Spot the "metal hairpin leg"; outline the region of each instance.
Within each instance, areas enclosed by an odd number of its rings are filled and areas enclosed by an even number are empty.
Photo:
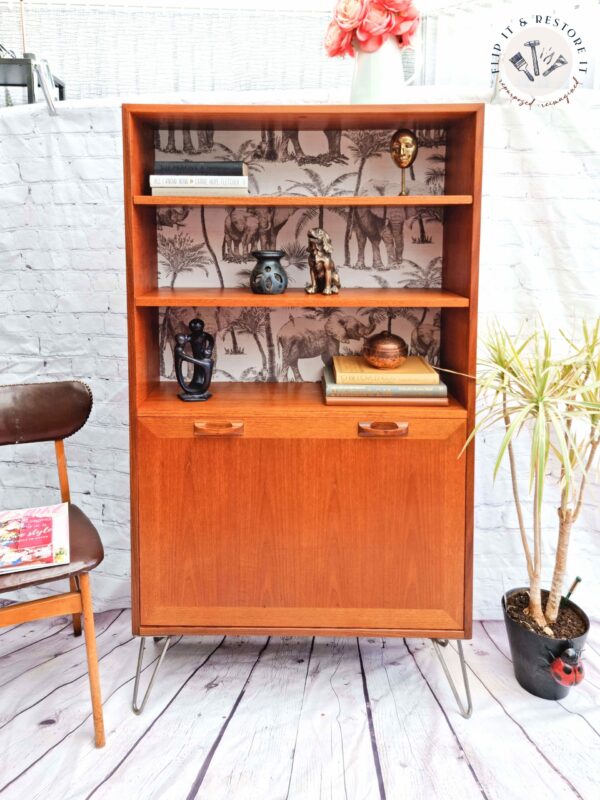
[[[138,715],[142,713],[146,704],[152,689],[155,678],[164,659],[171,640],[171,636],[167,636],[157,662],[153,670],[141,703],[138,707],[138,692],[146,640],[146,637],[141,637],[138,659],[133,692],[132,707],[133,712]],[[154,642],[159,641],[159,638],[155,637]]]
[[[461,714],[465,719],[471,718],[472,710],[472,701],[465,659],[461,640],[457,640],[458,652],[467,703],[466,708],[460,697],[455,683],[451,675],[441,650],[441,647],[446,647],[448,644],[448,640],[443,640],[431,639],[432,643],[437,656],[441,664],[455,699]]]

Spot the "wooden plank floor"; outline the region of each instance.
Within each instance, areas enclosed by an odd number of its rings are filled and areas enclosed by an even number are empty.
[[[170,798],[177,800],[393,800],[405,798],[428,800],[575,798],[595,800],[600,796],[600,637],[593,628],[585,655],[586,681],[561,702],[548,702],[529,696],[515,683],[502,622],[475,623],[474,639],[465,646],[476,712],[470,721],[460,718],[430,643],[423,640],[296,638],[291,637],[189,638],[173,641],[147,709],[139,718],[129,710],[138,643],[131,637],[129,611],[114,611],[97,614],[97,632],[107,734],[106,749],[94,749],[83,640],[73,638],[66,618],[0,630],[0,798],[57,800]],[[158,647],[150,643],[147,649],[148,666],[158,656]],[[453,646],[447,656],[457,656]]]

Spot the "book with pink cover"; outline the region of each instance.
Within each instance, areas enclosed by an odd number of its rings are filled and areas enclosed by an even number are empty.
[[[0,574],[10,572],[47,567],[70,562],[69,542],[69,523],[68,502],[56,505],[0,512]]]

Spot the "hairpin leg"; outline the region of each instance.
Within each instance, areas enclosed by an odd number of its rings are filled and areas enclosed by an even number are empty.
[[[461,714],[465,719],[470,718],[472,711],[472,701],[465,659],[461,640],[457,640],[458,652],[467,703],[466,708],[460,697],[455,683],[449,670],[444,657],[440,648],[448,646],[448,640],[443,640],[431,639],[432,643],[437,656],[441,664],[455,699]]]
[[[145,648],[146,637],[141,637],[133,692],[132,707],[133,712],[138,715],[141,714],[144,709],[152,689],[153,684],[157,674],[164,659],[171,640],[171,636],[166,636],[160,655],[154,667],[147,687],[140,706],[138,703],[138,694],[140,678],[142,670],[143,657]]]

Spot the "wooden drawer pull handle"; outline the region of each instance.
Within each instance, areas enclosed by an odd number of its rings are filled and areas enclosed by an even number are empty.
[[[372,421],[370,422],[358,422],[358,435],[366,437],[381,437],[396,438],[408,435],[408,422],[382,421]]]
[[[229,421],[206,420],[194,422],[194,436],[241,436],[244,432],[244,421]]]

